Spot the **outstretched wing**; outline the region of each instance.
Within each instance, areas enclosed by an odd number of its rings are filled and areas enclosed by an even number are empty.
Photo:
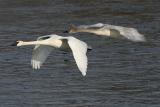
[[[40,67],[44,62],[52,51],[53,49],[53,47],[49,46],[42,45],[39,45],[35,46],[35,47],[32,54],[31,64],[34,70],[35,69],[40,69]]]
[[[87,44],[84,42],[77,39],[73,37],[69,37],[68,39],[68,43],[71,49],[75,60],[77,65],[83,76],[85,76],[86,75],[88,62],[86,54],[87,52]]]
[[[135,28],[127,28],[125,29],[124,30],[120,32],[122,36],[123,36],[128,39],[135,42],[143,42],[147,40],[145,39],[144,35],[140,34]]]
[[[121,26],[118,26],[106,24],[105,25],[104,29],[110,29],[110,36],[112,37],[116,37],[121,36],[126,38],[132,41],[137,42],[143,42],[147,40],[145,38],[144,35],[140,34],[137,30],[137,29],[134,28],[130,28]]]
[[[102,23],[96,23],[98,24],[88,25],[82,25],[78,26],[79,28],[92,29],[99,29],[103,27],[105,25]]]
[[[34,69],[39,69],[40,67],[45,61],[51,52],[52,52],[53,48],[52,46],[42,45],[36,45],[34,49],[33,50],[32,59],[31,60],[31,64]],[[55,39],[53,38],[57,39],[61,38],[61,37],[55,34],[51,34],[53,35],[40,36],[42,37],[37,38],[37,41],[45,40],[48,39],[52,39],[50,38]]]

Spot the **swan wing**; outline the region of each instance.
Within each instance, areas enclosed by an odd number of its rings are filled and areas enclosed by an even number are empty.
[[[71,49],[75,60],[77,65],[83,76],[85,76],[86,75],[88,62],[86,54],[87,52],[87,44],[84,42],[77,39],[73,37],[69,37],[68,39],[68,43]]]
[[[105,25],[102,23],[99,23],[91,25],[88,27],[103,27]]]
[[[35,69],[40,69],[40,67],[45,61],[51,52],[52,52],[53,48],[54,47],[42,45],[36,45],[34,49],[33,50],[31,62],[31,64],[34,70]]]
[[[88,25],[80,25],[79,28],[90,29],[98,29],[103,27],[105,25],[102,23],[96,23],[98,24]]]
[[[115,37],[119,35],[120,36],[124,37],[132,41],[137,42],[142,42],[146,41],[145,36],[141,34],[136,30],[138,29],[125,27],[112,25],[106,24],[105,25],[104,29],[110,29],[110,34],[111,32],[110,36],[113,37],[111,36],[115,36]]]
[[[143,42],[147,40],[145,38],[144,35],[140,34],[137,30],[138,29],[132,28],[125,28],[127,29],[122,29],[124,30],[120,31],[121,35],[130,40],[136,42]]]

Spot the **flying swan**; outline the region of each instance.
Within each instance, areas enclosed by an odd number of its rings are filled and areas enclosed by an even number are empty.
[[[135,28],[131,28],[119,26],[112,25],[100,23],[96,23],[98,24],[88,25],[82,25],[78,26],[72,25],[69,27],[69,30],[63,32],[66,33],[70,33],[85,32],[92,33],[98,35],[106,36],[115,38],[122,37],[127,38],[129,40],[136,42],[145,42],[146,40],[144,36],[145,35],[140,34]]]
[[[35,69],[40,69],[41,66],[47,58],[50,53],[52,52],[53,48],[59,48],[60,50],[68,52],[72,50],[73,56],[77,65],[83,76],[85,76],[86,75],[88,62],[86,54],[87,53],[87,49],[92,49],[84,42],[79,40],[74,37],[70,36],[68,37],[64,37],[53,34],[54,35],[48,35],[40,37],[35,41],[23,42],[25,41],[15,41],[17,42],[11,45],[14,46],[22,46],[31,45],[35,45],[35,49],[34,47],[31,61],[31,64],[34,70]]]

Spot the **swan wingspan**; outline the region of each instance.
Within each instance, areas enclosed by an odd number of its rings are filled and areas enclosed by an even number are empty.
[[[69,37],[68,39],[68,43],[71,49],[75,60],[77,65],[83,76],[85,76],[86,75],[88,62],[86,54],[87,52],[87,44],[85,43],[84,42],[72,37]]]
[[[53,49],[54,48],[50,46],[40,45],[36,45],[33,51],[31,62],[31,64],[34,70],[35,69],[40,69],[40,67],[44,62],[52,51]]]
[[[17,41],[19,42],[17,43],[22,42],[19,46],[34,45],[35,45],[32,55],[31,64],[34,70],[35,69],[40,69],[41,66],[45,61],[54,48],[59,48],[61,50],[65,51],[69,51],[71,50],[73,54],[73,56],[77,65],[83,76],[85,76],[86,75],[88,62],[86,54],[87,53],[87,49],[88,47],[86,43],[75,38],[71,36],[69,37],[64,37],[53,34],[52,35],[48,35],[37,38],[37,41],[27,41],[29,42]]]
[[[145,42],[146,40],[144,35],[139,33],[137,29],[130,27],[126,27],[113,25],[100,23],[96,23],[98,24],[88,25],[79,25],[77,28],[79,29],[75,32],[84,32],[93,33],[97,35],[100,35],[114,37],[114,38],[116,37],[120,37],[120,36],[135,42]]]

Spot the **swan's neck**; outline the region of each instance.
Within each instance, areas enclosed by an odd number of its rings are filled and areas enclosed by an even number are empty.
[[[43,44],[44,46],[45,43],[41,41],[31,41],[25,42],[27,41],[23,41],[21,42],[16,46],[20,46],[33,45],[42,45]]]
[[[45,45],[52,46],[57,48],[61,47],[62,43],[62,41],[60,40],[54,40],[50,41],[44,40],[40,40],[42,41],[28,41],[30,42],[21,41],[21,42],[17,44],[17,46],[21,46],[34,45]]]
[[[111,36],[110,35],[110,29],[78,29],[77,32],[84,32],[93,33],[99,35]]]

